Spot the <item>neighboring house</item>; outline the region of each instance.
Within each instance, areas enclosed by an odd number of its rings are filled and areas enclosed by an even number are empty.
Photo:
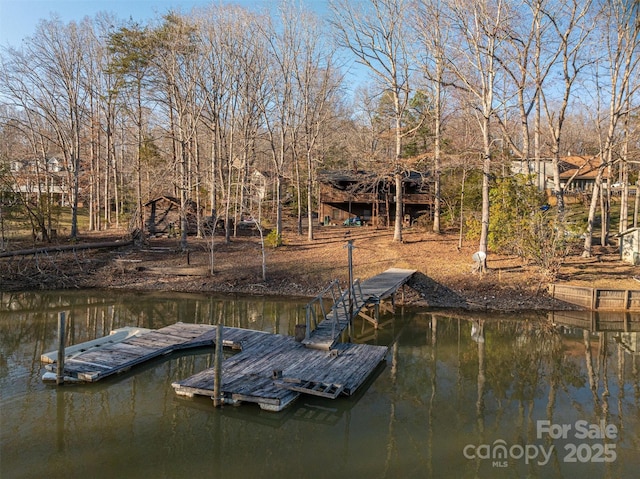
[[[563,186],[567,186],[567,182],[571,180],[571,182],[566,188],[566,192],[573,193],[590,192],[594,189],[595,180],[598,174],[600,166],[602,162],[600,158],[596,157],[570,156],[560,159],[560,179]],[[608,182],[608,170],[605,169],[602,175],[603,182]]]
[[[320,171],[318,175],[319,191],[319,221],[323,224],[342,224],[347,220],[357,217],[366,224],[381,225],[392,224],[395,219],[396,200],[395,195],[395,180],[391,177],[381,177],[371,172],[357,171]],[[405,174],[403,181],[403,201],[404,207],[403,216],[405,225],[410,224],[418,217],[427,214],[431,215],[433,208],[432,186],[428,174],[415,171],[411,171]]]
[[[179,234],[181,226],[180,213],[180,200],[172,196],[164,195],[151,200],[144,205],[146,214],[145,226],[147,232],[151,235],[167,235],[171,236]],[[187,234],[197,234],[197,210],[195,202],[188,200],[186,213],[187,219]]]
[[[535,175],[538,168],[541,176],[544,178],[544,183],[545,189],[551,190],[553,187],[553,169],[552,160],[548,158],[542,158],[537,162],[533,159],[529,161],[515,160],[511,162],[511,174],[531,175]]]
[[[250,190],[255,197],[256,200],[260,202],[264,201],[269,195],[274,196],[273,193],[276,183],[275,175],[267,171],[262,171],[255,169],[250,176]]]
[[[261,220],[263,208],[271,209],[275,210],[277,193],[276,191],[277,185],[277,179],[275,174],[271,172],[254,169],[250,175],[247,187],[248,194],[243,205],[243,214],[253,215],[257,218]]]
[[[559,165],[561,185],[566,188],[565,192],[570,193],[580,193],[592,191],[594,186],[596,177],[598,173],[601,161],[598,157],[578,156],[568,156],[560,159]],[[549,158],[539,159],[540,167],[540,174],[545,176],[545,189],[552,190],[554,185],[552,160]],[[536,162],[533,160],[526,162],[519,160],[513,160],[511,167],[512,174],[535,174],[536,168]],[[608,182],[608,170],[605,170],[602,176],[604,184]]]
[[[64,168],[62,161],[54,157],[50,158],[45,161],[39,160],[15,160],[10,163],[10,169],[14,183],[11,188],[14,193],[18,193],[22,195],[51,195],[52,200],[61,205],[67,205],[69,201],[70,196],[67,173]]]

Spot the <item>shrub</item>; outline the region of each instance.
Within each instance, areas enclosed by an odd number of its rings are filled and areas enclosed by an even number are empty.
[[[502,252],[520,254],[522,253],[521,245],[525,235],[529,234],[529,226],[536,215],[542,211],[541,207],[545,204],[546,198],[543,192],[540,192],[529,176],[521,175],[497,179],[495,185],[490,191],[490,218],[488,242],[491,249]]]
[[[276,248],[283,245],[282,235],[277,233],[278,232],[274,229],[273,228],[265,238],[265,244],[270,247],[272,248]]]

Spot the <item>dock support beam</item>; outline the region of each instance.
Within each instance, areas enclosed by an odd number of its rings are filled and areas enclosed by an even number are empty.
[[[58,312],[58,349],[57,354],[56,377],[56,384],[60,385],[64,384],[64,369],[65,347],[65,312]]]

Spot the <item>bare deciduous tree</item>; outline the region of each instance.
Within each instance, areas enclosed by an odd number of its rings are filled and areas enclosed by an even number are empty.
[[[294,139],[296,146],[300,146],[305,159],[306,171],[306,191],[308,238],[309,242],[314,239],[313,200],[313,191],[315,168],[320,150],[319,140],[323,131],[335,117],[337,97],[342,79],[335,64],[335,51],[323,41],[318,19],[303,12],[298,12],[297,18],[301,40],[300,51],[294,55],[297,103],[300,117],[300,128],[296,129]],[[298,203],[299,213],[298,227],[301,234],[301,195],[299,195]],[[297,190],[303,189],[299,185]]]
[[[71,238],[76,240],[78,232],[78,207],[81,160],[83,149],[83,140],[82,135],[87,121],[85,103],[87,93],[84,87],[86,74],[84,59],[84,49],[86,40],[79,25],[73,22],[66,25],[54,16],[53,20],[41,20],[33,37],[24,42],[21,50],[12,50],[8,52],[11,62],[5,80],[5,89],[9,90],[14,102],[21,105],[27,113],[27,118],[31,118],[38,123],[46,124],[49,132],[48,140],[56,144],[56,149],[64,158],[70,191],[71,215]],[[47,227],[43,227],[42,232],[45,237]]]
[[[561,144],[563,129],[567,116],[573,89],[578,79],[590,61],[583,47],[587,41],[592,28],[589,19],[591,0],[560,0],[547,5],[543,13],[549,19],[554,36],[554,42],[550,44],[557,50],[560,64],[562,83],[561,88],[550,87],[539,91],[548,126],[553,167],[553,179],[554,189],[553,193],[556,197],[558,212],[561,225],[564,214],[564,187],[560,180],[560,168]],[[561,97],[558,102],[552,97],[556,91],[561,91]]]
[[[265,99],[262,109],[264,125],[268,135],[275,183],[276,235],[280,242],[283,231],[283,188],[285,175],[292,153],[292,142],[297,127],[296,120],[297,105],[294,93],[295,83],[295,65],[294,60],[300,49],[300,39],[297,35],[297,19],[293,9],[284,3],[279,7],[280,23],[270,22],[262,26],[260,32],[268,45],[273,61],[269,66],[269,74],[267,78],[270,93]]]
[[[481,269],[486,269],[486,255],[488,248],[489,220],[490,203],[489,192],[491,175],[493,138],[492,133],[492,117],[496,114],[495,97],[496,81],[499,63],[497,58],[508,34],[503,25],[510,21],[508,8],[504,0],[483,0],[470,3],[460,0],[452,0],[450,10],[453,33],[459,40],[448,52],[448,67],[456,78],[457,86],[466,92],[468,100],[474,107],[482,137],[482,206],[479,251],[484,253]]]
[[[634,77],[638,74],[640,37],[640,23],[638,19],[640,7],[637,3],[630,4],[622,0],[612,0],[604,3],[598,17],[602,41],[606,48],[606,56],[595,64],[596,70],[602,70],[604,75],[595,74],[598,101],[596,103],[599,113],[602,102],[608,107],[605,115],[598,114],[602,128],[600,155],[601,163],[596,177],[589,210],[586,235],[583,250],[583,257],[591,256],[593,228],[598,204],[600,199],[602,217],[601,244],[606,245],[608,241],[609,225],[609,207],[612,181],[608,182],[606,191],[602,190],[604,173],[617,161],[627,161],[624,157],[623,138],[619,126],[630,115],[629,106],[640,86]]]
[[[445,104],[445,92],[447,85],[445,52],[446,46],[451,40],[449,26],[445,15],[443,2],[436,0],[418,0],[418,14],[416,18],[416,28],[425,50],[424,58],[422,62],[425,76],[432,85],[433,121],[433,152],[434,164],[433,169],[434,191],[433,224],[433,232],[441,233],[441,174],[444,112]]]
[[[395,184],[395,216],[394,241],[402,241],[403,207],[403,168],[401,163],[402,145],[403,138],[408,132],[404,131],[403,120],[411,98],[411,79],[413,72],[413,66],[407,15],[410,5],[409,0],[371,0],[367,2],[355,2],[348,0],[332,0],[329,5],[333,14],[331,22],[341,45],[349,50],[356,58],[358,62],[365,66],[372,72],[382,91],[390,93],[393,103],[395,149],[393,161],[393,173]]]

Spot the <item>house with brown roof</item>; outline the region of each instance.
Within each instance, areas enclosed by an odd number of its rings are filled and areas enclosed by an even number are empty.
[[[602,162],[599,157],[573,156],[567,156],[560,159],[560,178],[563,186],[567,185],[566,192],[588,192],[592,191]],[[609,177],[609,173],[606,168],[602,175],[603,182],[608,182]]]
[[[592,191],[595,183],[596,176],[602,163],[600,157],[586,156],[568,156],[560,158],[559,164],[560,176],[561,183],[567,193],[580,193]],[[545,181],[545,187],[550,190],[553,189],[553,170],[552,159],[548,158],[539,159],[540,163],[539,170],[541,175],[544,175]],[[516,174],[535,174],[536,165],[534,160],[527,162],[517,160],[512,163],[511,171]],[[609,179],[609,173],[606,168],[602,175],[603,183],[608,183]]]

